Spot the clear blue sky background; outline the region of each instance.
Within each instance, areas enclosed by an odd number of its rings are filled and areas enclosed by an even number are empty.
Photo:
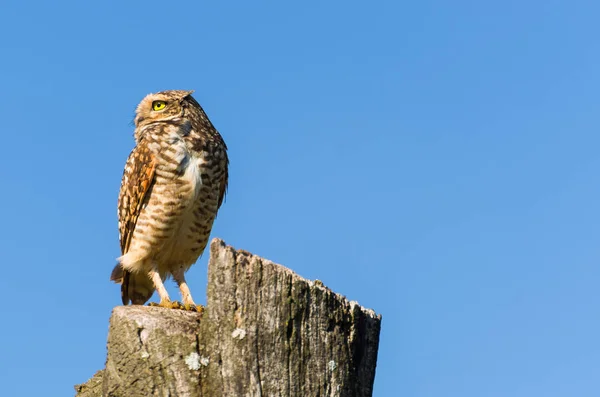
[[[2,136],[0,163],[2,223],[0,238],[2,313],[0,332],[0,375],[3,396],[72,396],[73,384],[83,382],[104,365],[108,321],[112,307],[120,304],[119,288],[107,279],[119,253],[116,202],[123,165],[133,143],[131,123],[135,106],[145,94],[165,89],[196,89],[196,96],[230,146],[231,174],[229,195],[215,224],[212,235],[283,264],[384,315],[374,396],[514,397],[600,396],[599,181],[600,4],[596,1],[510,1],[497,2],[428,0],[420,1],[240,1],[2,2],[0,13],[0,85]],[[207,255],[188,274],[196,299],[204,303]]]

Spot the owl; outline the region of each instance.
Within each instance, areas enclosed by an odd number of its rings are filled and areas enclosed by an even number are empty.
[[[124,168],[118,201],[118,223],[120,238],[121,255],[111,274],[111,280],[121,284],[121,296],[123,304],[142,305],[148,301],[156,289],[160,299],[158,306],[197,310],[184,275],[204,251],[217,213],[224,199],[228,183],[228,160],[226,144],[199,104],[192,96],[193,91],[169,90],[146,96],[136,108],[134,137],[136,144],[129,156]],[[172,275],[180,290],[183,304],[171,300],[164,286],[164,281]]]

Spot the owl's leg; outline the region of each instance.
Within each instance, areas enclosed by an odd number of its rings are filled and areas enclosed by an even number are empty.
[[[202,312],[204,307],[195,304],[191,295],[191,292],[186,282],[184,274],[186,270],[181,266],[172,272],[173,277],[177,283],[181,293],[183,304],[183,309],[188,310]]]
[[[158,270],[156,266],[149,272],[149,276],[152,281],[157,292],[160,298],[160,303],[156,304],[157,303],[150,303],[150,306],[158,306],[168,308],[178,308],[177,302],[172,302],[169,297],[168,293],[165,287],[162,279]]]

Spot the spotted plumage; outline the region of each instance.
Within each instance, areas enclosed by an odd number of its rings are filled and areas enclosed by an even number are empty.
[[[136,110],[134,138],[137,142],[125,165],[118,203],[119,229],[122,255],[112,272],[111,280],[121,284],[122,303],[145,304],[156,289],[162,305],[171,307],[171,302],[163,283],[168,276],[173,276],[180,289],[184,306],[196,307],[183,275],[203,252],[206,246],[214,220],[223,201],[228,181],[228,165],[227,148],[221,136],[212,124],[201,107],[191,95],[191,91],[171,90],[148,95],[141,101]]]

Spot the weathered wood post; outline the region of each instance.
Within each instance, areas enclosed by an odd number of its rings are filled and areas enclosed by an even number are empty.
[[[106,367],[86,383],[75,387],[79,397],[194,396],[260,396],[264,397],[277,396],[371,396],[376,365],[381,317],[323,286],[321,282],[305,280],[286,268],[244,251],[227,246],[222,240],[213,239],[210,249],[207,308],[204,314],[144,306],[115,307],[110,320]]]

